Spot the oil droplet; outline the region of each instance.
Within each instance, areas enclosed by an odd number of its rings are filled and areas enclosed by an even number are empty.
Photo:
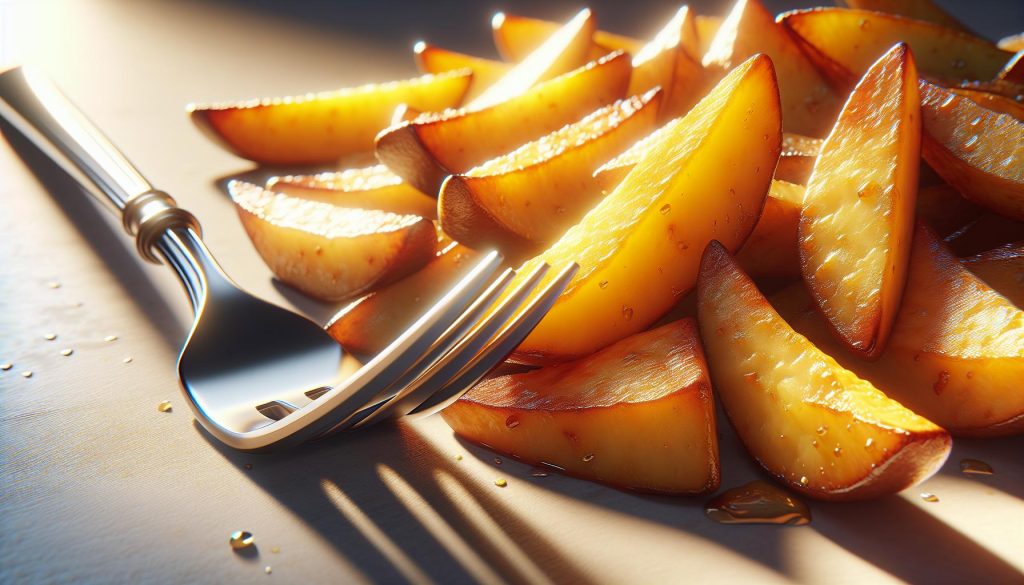
[[[975,126],[979,125],[980,124],[982,120],[982,116],[979,115],[970,121],[970,125]]]
[[[503,462],[502,459],[496,457],[495,459],[494,457],[494,463],[497,465],[502,465]]]
[[[514,429],[520,425],[520,421],[516,415],[510,415],[506,418],[505,423],[506,427],[510,429]]]
[[[962,146],[962,150],[966,152],[970,152],[974,150],[977,146],[979,141],[979,135],[972,135]]]
[[[736,488],[729,489],[706,503],[705,512],[709,518],[723,524],[758,524],[805,525],[811,521],[810,511],[803,502],[767,482],[758,480]]]
[[[157,408],[159,412],[165,413],[172,412],[173,406],[170,401],[163,401],[159,403]]]
[[[4,364],[0,364],[0,370],[7,371],[13,368],[13,364],[9,363],[2,363]]]
[[[73,349],[67,348],[60,350],[60,354],[65,357],[69,356],[73,354]]]
[[[246,531],[236,531],[230,534],[229,543],[232,549],[236,550],[240,550],[248,548],[254,545],[254,536],[250,533]]]
[[[952,104],[955,99],[955,94],[950,94],[938,107],[944,109],[952,105]]]
[[[280,552],[280,547],[276,546],[275,546],[271,548],[271,552],[275,554],[281,553]]]
[[[671,210],[671,205],[669,204],[664,204],[660,209],[661,214],[666,215],[664,214],[668,214]]]
[[[809,482],[808,478],[805,476],[801,476],[799,480],[799,483],[803,486],[807,486]]]
[[[938,502],[939,498],[935,494],[928,492],[921,492],[920,496],[924,501],[929,502]]]
[[[607,288],[608,284],[609,284],[607,280],[605,280],[599,282],[599,288],[603,289]]]
[[[748,383],[753,384],[757,383],[759,379],[758,372],[748,372],[743,375],[744,381]]]
[[[990,475],[994,474],[993,468],[987,463],[983,461],[975,459],[962,459],[960,463],[961,472],[966,475]]]
[[[546,477],[549,475],[548,471],[541,468],[536,468],[531,471],[531,476],[540,478],[542,477]]]
[[[499,478],[494,481],[495,486],[503,488],[508,486],[507,481],[503,478]]]
[[[126,364],[131,363],[133,360],[134,359],[130,356],[126,356],[122,361]]]
[[[625,320],[628,321],[632,319],[634,311],[630,306],[623,305],[622,310],[622,314]]]
[[[822,436],[826,434],[828,430],[827,426],[823,425],[820,425],[816,430],[817,434]]]
[[[57,335],[53,333],[47,333],[43,336],[45,340],[49,341],[53,341],[57,339]]]
[[[23,371],[21,375],[25,378],[30,378],[33,376],[33,372],[30,370],[25,370],[27,371]]]
[[[108,342],[112,342],[117,340],[118,339],[118,335],[109,335],[105,337],[103,341]]]
[[[460,454],[456,454],[453,458],[457,461],[461,461],[463,458],[464,457]]]
[[[51,281],[47,283],[47,286],[52,289],[58,289],[62,286],[59,282],[55,281]]]
[[[859,23],[859,28],[862,30],[866,30],[870,28],[870,23],[868,20],[864,19],[860,19]]]
[[[594,458],[594,454],[590,453],[592,454],[587,454],[583,456],[582,460],[585,462],[589,462],[593,460]]]
[[[269,566],[266,566],[264,570],[267,575],[268,573],[268,575],[272,573],[272,567],[268,565]]]
[[[833,450],[836,457],[837,455],[837,457],[842,455],[842,451],[841,447],[837,446]]]
[[[865,444],[865,448],[871,448],[873,444],[873,438],[867,438]]]
[[[819,444],[817,440],[812,440],[812,445],[813,447],[817,447]]]

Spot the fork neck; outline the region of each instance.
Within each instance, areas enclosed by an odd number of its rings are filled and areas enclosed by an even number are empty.
[[[160,254],[179,277],[192,305],[194,315],[198,316],[201,308],[211,292],[216,294],[216,290],[225,285],[230,286],[227,278],[198,234],[192,228],[173,228],[165,231],[157,242],[156,247]]]

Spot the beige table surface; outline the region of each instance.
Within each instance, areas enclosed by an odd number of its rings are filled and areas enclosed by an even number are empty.
[[[179,392],[173,364],[190,319],[185,298],[169,270],[140,262],[114,222],[46,164],[32,161],[43,182],[5,141],[0,141],[0,360],[15,367],[0,374],[0,583],[243,583],[458,582],[651,583],[688,582],[937,583],[1024,583],[1024,440],[958,441],[946,467],[924,485],[892,498],[850,505],[811,504],[815,520],[807,527],[742,527],[717,525],[703,517],[702,500],[643,497],[560,476],[532,478],[528,467],[458,441],[439,418],[382,428],[277,455],[245,455],[216,445],[194,422]],[[274,284],[213,180],[250,167],[208,143],[184,118],[187,101],[298,92],[413,74],[408,39],[382,41],[376,33],[305,26],[231,3],[0,2],[0,50],[5,63],[34,62],[46,68],[65,90],[153,180],[202,218],[209,246],[239,283],[276,302],[295,305],[320,320],[332,312]],[[457,15],[432,21],[428,32],[446,31],[452,47],[464,49],[486,37],[486,9],[473,13],[478,21],[460,23]],[[723,486],[733,486],[759,475],[722,424]],[[975,479],[960,475],[957,462],[967,456],[992,463],[997,475]],[[253,555],[233,554],[227,536],[239,528],[253,532],[258,545]],[[457,34],[460,25],[479,28],[469,43]],[[170,415],[156,411],[163,399],[175,404]],[[938,503],[922,502],[920,491],[937,493]],[[422,4],[406,17],[426,18]],[[509,481],[503,490],[492,483],[499,475]]]

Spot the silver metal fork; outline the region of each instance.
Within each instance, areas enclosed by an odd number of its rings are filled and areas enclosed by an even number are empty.
[[[199,222],[165,193],[155,189],[131,164],[42,74],[24,66],[0,73],[0,115],[120,217],[128,233],[136,238],[138,253],[151,262],[166,262],[179,276],[195,312],[194,324],[177,361],[181,386],[197,419],[215,438],[236,449],[251,451],[284,447],[398,416],[430,413],[452,402],[502,361],[540,321],[577,270],[573,264],[552,278],[545,278],[547,266],[540,267],[502,297],[515,273],[508,269],[494,279],[502,258],[490,251],[466,276],[386,349],[346,379],[341,375],[342,349],[317,323],[244,293],[224,273],[202,241]]]

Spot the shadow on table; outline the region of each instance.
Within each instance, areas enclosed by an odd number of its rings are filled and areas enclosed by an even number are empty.
[[[186,330],[153,284],[151,277],[142,267],[141,261],[125,243],[129,241],[123,233],[111,226],[103,211],[92,201],[93,197],[70,176],[6,120],[0,120],[0,131],[40,183],[51,195],[69,222],[91,247],[95,255],[102,259],[110,273],[116,278],[130,300],[138,306],[151,320],[167,346],[176,350],[188,334]]]
[[[988,487],[994,488],[1024,501],[1024,435],[1019,436],[991,439],[971,439],[959,438],[955,439],[953,451],[949,459],[940,471],[941,474],[976,481]],[[991,475],[965,476],[960,469],[960,461],[965,458],[979,459],[993,465],[995,473]]]

